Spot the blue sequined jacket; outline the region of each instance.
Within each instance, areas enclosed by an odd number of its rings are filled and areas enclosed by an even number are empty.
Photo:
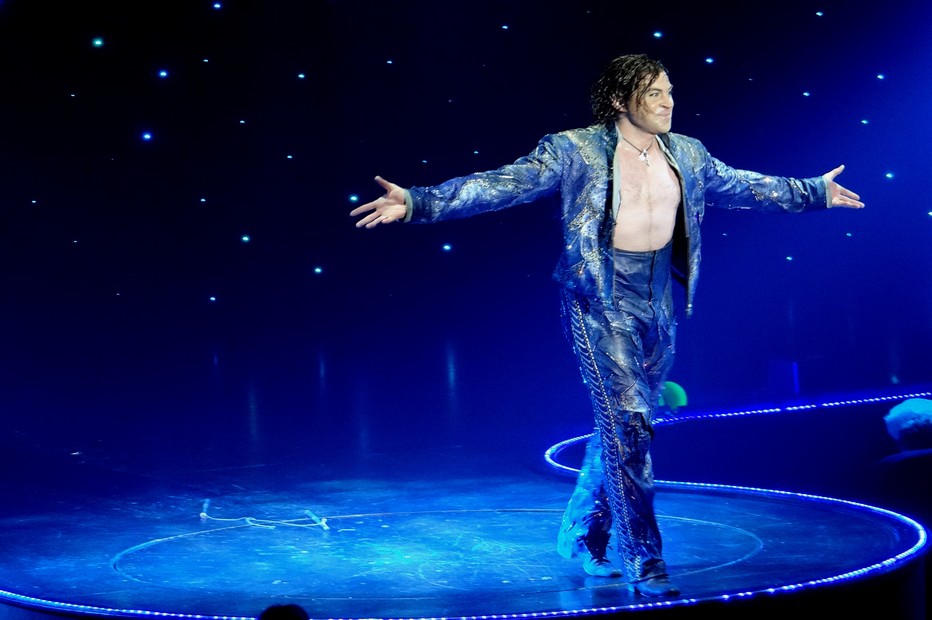
[[[564,247],[552,277],[563,286],[609,305],[612,298],[612,225],[617,214],[612,212],[613,159],[618,139],[615,125],[600,124],[544,136],[532,153],[496,170],[476,173],[453,179],[432,187],[413,187],[407,190],[408,214],[405,221],[424,223],[466,217],[531,202],[556,192],[560,194],[564,240]],[[739,209],[792,212],[822,209],[829,207],[826,184],[822,176],[803,179],[776,177],[732,168],[711,156],[699,140],[669,132],[658,137],[661,148],[680,180],[682,201],[674,240],[675,276],[685,285],[687,293],[687,314],[691,314],[698,275],[701,252],[700,227],[706,206]]]

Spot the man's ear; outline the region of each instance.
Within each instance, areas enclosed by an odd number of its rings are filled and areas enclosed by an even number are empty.
[[[622,103],[620,99],[616,97],[611,98],[612,105],[619,113],[623,113],[627,111],[627,109],[624,103]]]

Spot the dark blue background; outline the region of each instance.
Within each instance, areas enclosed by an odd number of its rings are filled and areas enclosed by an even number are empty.
[[[530,453],[592,425],[588,403],[559,323],[556,285],[549,279],[561,245],[554,201],[463,221],[358,231],[348,213],[357,203],[377,198],[376,173],[407,187],[506,164],[530,151],[543,134],[589,124],[588,89],[606,62],[621,53],[644,52],[665,62],[676,90],[674,130],[701,139],[713,155],[735,167],[788,176],[816,176],[845,163],[839,182],[860,194],[868,208],[797,216],[710,211],[705,221],[703,271],[693,318],[680,317],[678,357],[671,379],[685,387],[691,408],[753,404],[929,382],[932,335],[932,209],[928,197],[932,113],[932,7],[920,1],[739,3],[495,2],[225,1],[218,10],[209,2],[0,2],[0,156],[3,215],[0,224],[3,332],[0,383],[11,435],[86,453],[96,445],[151,441],[151,450],[182,459],[188,447],[241,458],[260,436],[365,454],[390,440],[442,445],[471,435]]]

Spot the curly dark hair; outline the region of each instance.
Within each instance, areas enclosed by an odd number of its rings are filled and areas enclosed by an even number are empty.
[[[661,62],[650,58],[643,54],[631,54],[617,57],[608,64],[591,89],[591,104],[593,113],[597,121],[608,124],[614,123],[619,113],[616,104],[628,104],[634,95],[637,102],[641,102],[648,88],[659,75],[668,72]]]

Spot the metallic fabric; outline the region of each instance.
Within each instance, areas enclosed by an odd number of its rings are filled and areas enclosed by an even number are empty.
[[[563,287],[607,305],[612,303],[612,227],[615,219],[611,209],[612,162],[618,139],[614,124],[608,126],[600,124],[544,136],[530,154],[496,170],[476,173],[453,179],[432,187],[412,187],[407,190],[408,214],[405,221],[424,223],[467,217],[532,202],[555,193],[560,194],[564,247],[552,277]],[[674,257],[675,272],[687,286],[687,314],[691,314],[699,270],[701,251],[700,226],[707,206],[735,209],[793,212],[824,209],[829,205],[823,177],[796,179],[771,176],[732,168],[712,157],[698,140],[670,132],[659,137],[662,151],[680,178],[683,199]]]
[[[673,312],[670,263],[672,248],[668,247],[654,252],[613,252],[614,274],[614,303],[607,307],[568,291],[563,295],[563,317],[596,413],[596,431],[590,441],[574,492],[565,511],[563,531],[574,530],[579,543],[585,544],[593,533],[612,529],[625,574],[631,582],[663,570],[661,537],[654,511],[654,491],[650,449],[653,434],[652,417],[661,389],[673,363],[676,324]]]
[[[663,382],[673,362],[675,329],[670,276],[687,286],[687,316],[692,312],[701,255],[700,227],[706,207],[792,212],[824,209],[829,206],[824,178],[792,179],[734,169],[713,158],[698,140],[672,133],[659,136],[660,149],[679,178],[682,202],[672,242],[662,250],[645,253],[622,252],[612,247],[615,213],[612,206],[613,162],[618,136],[613,124],[592,126],[544,136],[532,153],[496,170],[465,175],[431,187],[412,187],[406,191],[407,222],[424,223],[474,216],[560,194],[564,246],[552,277],[562,286],[564,322],[592,400],[597,431],[591,441],[558,537],[558,551],[567,557],[586,551],[596,560],[605,555],[613,534],[626,576],[633,582],[666,573],[653,502],[654,493],[650,449],[653,434],[652,419]]]

